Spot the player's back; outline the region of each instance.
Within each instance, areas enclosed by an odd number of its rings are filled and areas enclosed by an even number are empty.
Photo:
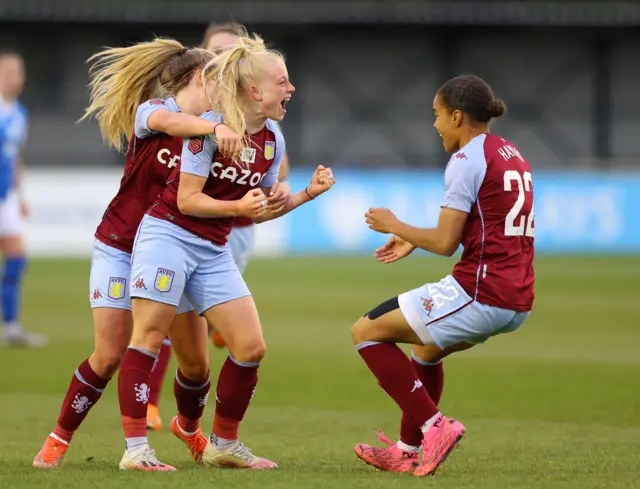
[[[477,137],[451,157],[461,161],[460,169],[467,164],[476,168],[478,172],[484,171],[484,177],[480,179],[475,202],[472,207],[463,233],[462,242],[464,249],[460,262],[455,266],[453,275],[471,297],[484,304],[517,311],[529,311],[532,307],[534,296],[534,276],[533,265],[534,253],[533,186],[530,166],[515,146],[508,141],[498,136],[488,134]]]
[[[138,110],[134,132],[128,145],[124,174],[121,180],[118,192],[109,205],[96,232],[96,237],[105,243],[131,254],[135,236],[141,219],[165,188],[167,180],[179,163],[182,146],[182,138],[169,136],[162,133],[155,133],[148,128],[147,121],[153,111],[162,109],[179,112],[174,99],[162,100],[151,100],[142,104]]]
[[[15,175],[17,160],[21,149],[26,139],[27,133],[27,110],[20,102],[16,101],[10,103],[6,102],[0,97],[0,200],[4,200],[15,182]]]

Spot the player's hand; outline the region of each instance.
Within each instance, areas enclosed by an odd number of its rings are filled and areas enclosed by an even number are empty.
[[[392,263],[409,255],[417,248],[397,236],[393,236],[385,245],[375,250],[374,256],[376,257],[379,262],[387,264]]]
[[[244,197],[237,201],[238,209],[237,215],[253,218],[258,218],[265,214],[267,210],[267,198],[261,189],[253,189],[246,193]]]
[[[289,185],[284,182],[278,182],[272,186],[269,192],[268,201],[268,206],[267,208],[270,213],[276,214],[284,210],[288,202],[291,195],[291,191]]]
[[[398,221],[393,212],[385,208],[370,208],[368,212],[365,214],[366,222],[370,229],[384,234],[391,233],[394,226]]]
[[[30,217],[30,207],[27,202],[23,199],[20,199],[20,211],[22,218],[26,220]]]
[[[243,141],[241,137],[237,135],[234,131],[224,124],[217,124],[215,127],[214,134],[218,142],[218,149],[224,157],[236,158],[238,157],[243,146]]]
[[[335,183],[335,179],[333,175],[332,170],[321,165],[319,165],[312,176],[310,184],[307,188],[307,192],[312,199],[313,199],[331,189],[331,188]]]

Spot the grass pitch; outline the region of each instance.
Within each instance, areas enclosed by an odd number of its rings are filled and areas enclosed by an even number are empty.
[[[493,339],[486,344],[445,361],[445,388],[441,407],[446,414],[460,419],[467,427],[467,437],[435,478],[419,479],[403,474],[377,473],[357,461],[351,447],[358,442],[375,442],[374,429],[383,429],[392,439],[398,435],[399,411],[380,389],[350,343],[349,327],[358,316],[397,293],[441,277],[450,271],[453,261],[415,256],[391,266],[378,265],[373,259],[323,257],[252,261],[246,276],[259,306],[269,349],[261,371],[258,388],[241,431],[241,439],[257,453],[277,461],[281,468],[270,472],[215,470],[194,466],[185,447],[166,431],[149,435],[160,459],[175,465],[179,472],[167,474],[120,473],[116,467],[124,447],[114,382],[77,434],[60,471],[41,471],[29,465],[54,424],[67,385],[75,367],[92,351],[93,339],[88,297],[88,261],[34,261],[30,266],[23,306],[25,327],[51,335],[51,347],[40,351],[0,349],[0,488],[101,488],[170,487],[174,489],[199,487],[278,488],[406,488],[424,486],[461,489],[536,488],[639,488],[640,480],[640,257],[542,257],[537,260],[537,297],[533,316],[518,332]],[[162,398],[161,412],[167,425],[174,407],[170,374]],[[225,355],[222,350],[211,350],[214,377]],[[206,433],[211,427],[213,406],[210,402],[202,422]]]

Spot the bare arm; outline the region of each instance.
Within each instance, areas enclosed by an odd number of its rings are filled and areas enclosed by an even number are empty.
[[[462,236],[468,215],[468,213],[448,208],[443,208],[440,214],[437,226],[436,228],[420,228],[414,227],[400,221],[399,220],[392,233],[415,246],[435,254],[446,256],[452,256],[458,248],[461,242]]]
[[[468,214],[469,213],[444,207],[440,212],[437,228],[418,228],[400,221],[390,210],[382,208],[371,209],[365,215],[370,228],[381,233],[391,233],[411,245],[439,255],[449,256],[453,255],[460,245]]]
[[[305,190],[294,194],[289,196],[287,201],[285,205],[282,209],[277,212],[267,212],[262,216],[253,220],[255,221],[253,222],[260,223],[281,217],[295,209],[300,206],[312,200]]]
[[[233,217],[238,215],[238,201],[229,201],[217,200],[210,197],[202,192],[208,178],[181,172],[177,198],[177,205],[181,213],[196,217],[207,218]]]
[[[220,125],[220,122],[214,122],[195,116],[183,113],[178,113],[167,110],[157,110],[148,116],[147,124],[149,129],[155,132],[159,132],[176,137],[186,137],[206,135],[214,133],[216,126]]]

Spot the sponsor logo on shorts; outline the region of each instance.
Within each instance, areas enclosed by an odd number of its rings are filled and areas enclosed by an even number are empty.
[[[96,301],[103,298],[102,294],[99,289],[95,289],[93,292],[92,296],[92,300],[95,301]]]
[[[433,309],[434,304],[432,299],[428,298],[421,298],[421,299],[423,303],[423,308],[427,314],[429,317]]]
[[[137,278],[133,286],[136,289],[143,289],[147,290],[147,288],[146,286],[143,278]]]
[[[158,268],[154,284],[154,288],[160,292],[169,292],[171,289],[175,273],[176,272],[166,269],[162,268]]]
[[[110,277],[109,282],[108,295],[109,299],[118,300],[122,299],[125,295],[126,287],[127,282],[125,278],[117,277]]]

